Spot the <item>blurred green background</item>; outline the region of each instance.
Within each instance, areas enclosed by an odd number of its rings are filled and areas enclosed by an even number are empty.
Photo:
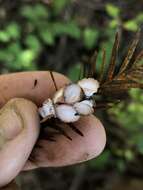
[[[109,61],[112,46],[114,40],[115,32],[118,30],[121,36],[121,41],[118,61],[120,62],[123,58],[130,42],[138,28],[142,28],[143,18],[143,0],[119,0],[115,1],[111,0],[47,0],[40,1],[32,0],[22,0],[16,1],[4,0],[0,0],[0,68],[1,74],[10,72],[34,70],[54,70],[68,75],[72,80],[76,80],[78,76],[80,62],[91,55],[95,49],[99,52],[98,61],[99,66],[101,62],[101,49],[106,47],[107,53],[107,61]],[[143,190],[143,95],[143,91],[136,89],[132,89],[129,93],[128,99],[118,105],[107,111],[102,111],[97,114],[104,124],[107,134],[107,144],[105,150],[98,158],[80,165],[63,168],[47,169],[41,169],[27,173],[20,174],[18,181],[23,190],[30,190],[33,188],[36,190],[95,190],[93,189],[102,190],[129,190]],[[138,49],[143,48],[143,42],[142,44],[143,35],[141,35],[140,43]]]

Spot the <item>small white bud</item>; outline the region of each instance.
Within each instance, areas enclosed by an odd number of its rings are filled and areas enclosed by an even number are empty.
[[[77,113],[75,109],[71,106],[69,105],[64,104],[60,105],[57,105],[56,108],[56,117],[60,119],[62,121],[66,123],[74,122],[78,120],[80,117],[81,116],[77,115]]]
[[[85,96],[89,97],[93,96],[93,94],[97,92],[99,87],[99,82],[96,80],[92,78],[85,78],[83,79],[79,81],[78,80],[78,85],[81,87],[84,92]]]
[[[89,115],[93,113],[94,111],[93,106],[93,102],[90,100],[83,100],[85,101],[78,102],[74,104],[74,107],[79,114],[82,115]]]
[[[79,85],[75,84],[71,84],[67,86],[66,86],[64,90],[64,95],[65,103],[70,104],[72,104],[81,100],[83,95],[83,92]]]
[[[64,102],[64,88],[61,88],[57,91],[56,92],[53,97],[53,102],[54,104]]]
[[[88,105],[92,107],[95,106],[95,102],[92,100],[85,100],[81,101],[81,102]]]
[[[53,103],[51,99],[47,99],[43,104],[42,107],[39,108],[39,114],[44,118],[48,116],[51,117],[55,116],[55,109],[53,105]]]

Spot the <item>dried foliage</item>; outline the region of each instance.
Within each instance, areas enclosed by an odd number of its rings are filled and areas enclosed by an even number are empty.
[[[120,95],[125,93],[131,88],[143,88],[143,64],[139,63],[143,57],[143,51],[142,51],[138,54],[134,60],[132,60],[136,48],[140,37],[140,30],[136,35],[128,50],[127,54],[124,59],[122,63],[120,64],[119,69],[118,66],[117,61],[117,57],[119,45],[119,34],[117,33],[115,37],[115,41],[113,46],[109,65],[107,71],[105,71],[105,64],[106,64],[105,60],[106,54],[105,50],[103,50],[103,56],[101,66],[101,71],[99,77],[98,76],[100,83],[100,88],[98,94],[100,95],[104,95],[115,98],[114,97],[114,95],[120,99]],[[97,76],[96,71],[96,67],[94,71],[93,70],[94,66],[98,64],[96,62],[97,54],[98,53],[94,54],[92,59],[90,59],[89,64],[85,66],[85,62],[84,65],[84,70],[83,77],[93,77],[95,78]],[[118,73],[114,71],[117,70],[118,67]]]
[[[143,79],[143,65],[138,64],[138,63],[141,59],[143,57],[143,53],[142,50],[133,62],[132,59],[132,58],[138,43],[140,35],[140,33],[139,31],[136,35],[135,39],[133,41],[130,46],[126,56],[124,60],[121,64],[118,72],[115,76],[114,72],[116,67],[116,57],[118,49],[119,40],[119,36],[117,33],[115,40],[115,41],[112,52],[111,59],[109,66],[108,72],[107,76],[105,80],[101,81],[101,87],[99,91],[100,94],[106,94],[110,92],[112,95],[117,94],[120,98],[120,94],[123,93],[127,92],[130,88],[143,88],[143,84],[141,80]]]
[[[120,102],[121,98],[124,98],[130,88],[143,88],[143,64],[139,64],[143,57],[143,50],[136,56],[134,60],[133,59],[134,53],[136,49],[140,36],[140,32],[137,32],[135,38],[131,44],[125,57],[122,63],[118,67],[117,61],[117,57],[119,46],[119,33],[116,34],[111,54],[110,62],[108,68],[105,67],[106,63],[106,52],[103,48],[102,59],[101,68],[99,76],[97,77],[96,67],[97,65],[97,58],[98,54],[96,50],[92,57],[88,61],[83,63],[81,71],[79,75],[79,79],[82,78],[89,77],[97,79],[100,83],[100,87],[98,92],[95,98],[99,95],[101,100],[96,100],[96,105],[95,109],[99,108],[103,108],[105,109],[111,107],[116,103]],[[55,118],[47,119],[47,118],[41,123],[42,127],[41,133],[38,140],[42,139],[46,140],[55,141],[57,135],[63,135],[70,140],[72,140],[69,134],[65,133],[65,128],[69,127],[80,136],[84,136],[84,134],[75,127],[73,123],[62,123],[59,119]],[[57,86],[52,72],[50,72],[52,80],[56,90],[57,90]],[[33,153],[30,158],[31,161],[35,161],[36,159]],[[36,147],[41,148],[37,143]],[[117,71],[118,68],[118,73]]]

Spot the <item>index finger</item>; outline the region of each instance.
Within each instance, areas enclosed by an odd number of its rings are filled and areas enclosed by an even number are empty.
[[[37,106],[41,105],[43,101],[49,97],[51,97],[56,90],[52,79],[49,71],[35,71],[31,72],[24,72],[9,74],[5,74],[0,76],[0,107],[2,107],[6,102],[12,98],[18,97],[21,98],[25,98],[30,100],[34,102]],[[54,72],[53,73],[57,87],[59,88],[63,86],[68,83],[69,83],[69,79],[64,76],[64,75]]]

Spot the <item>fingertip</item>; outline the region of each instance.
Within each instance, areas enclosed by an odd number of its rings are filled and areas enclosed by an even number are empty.
[[[84,137],[78,137],[77,134],[76,134],[72,132],[72,137],[75,142],[74,143],[80,147],[77,148],[76,146],[75,151],[79,151],[79,155],[81,154],[77,160],[76,162],[82,162],[95,158],[101,154],[105,147],[106,143],[106,135],[104,127],[100,120],[96,117],[92,115],[88,116],[85,116],[75,123],[76,128],[77,128],[83,133]]]
[[[69,127],[65,127],[64,129],[68,135],[72,138],[72,141],[61,135],[60,136],[56,136],[56,141],[54,142],[49,141],[42,139],[37,144],[39,148],[34,149],[32,156],[35,160],[35,163],[40,167],[56,167],[70,165],[86,161],[96,157],[102,152],[105,146],[106,142],[106,136],[104,128],[102,124],[96,117],[92,116],[88,116],[86,117],[82,117],[78,122],[74,123],[75,127],[79,129],[83,134],[84,135],[83,137],[79,135]]]
[[[84,138],[84,144],[86,148],[85,149],[87,150],[88,154],[87,158],[84,160],[89,160],[96,157],[100,155],[104,149],[106,144],[106,134],[105,129],[103,125],[100,120],[96,117],[92,115],[90,116],[84,117],[80,120],[76,124],[78,128],[82,130],[85,135]]]

